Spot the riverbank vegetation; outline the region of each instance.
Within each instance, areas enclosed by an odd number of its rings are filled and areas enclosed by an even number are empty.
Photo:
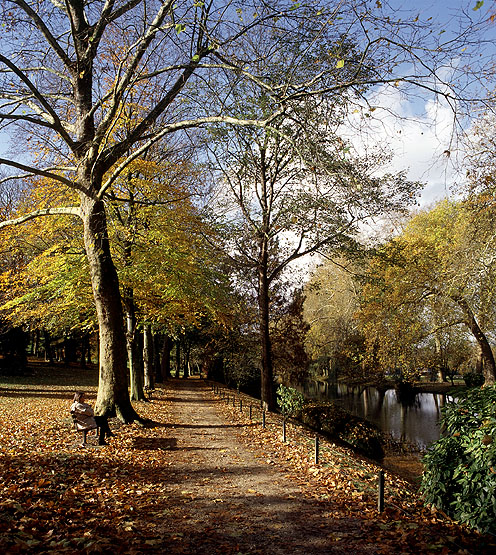
[[[457,520],[468,524],[484,532],[496,533],[496,419],[495,415],[496,399],[496,387],[492,386],[478,391],[473,389],[457,399],[457,403],[449,404],[445,409],[443,421],[445,433],[424,458],[425,468],[422,484],[422,488],[426,501],[443,510]]]

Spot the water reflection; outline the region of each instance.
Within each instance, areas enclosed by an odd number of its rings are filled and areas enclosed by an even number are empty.
[[[446,402],[446,394],[420,393],[416,395],[413,403],[409,405],[404,405],[398,402],[395,390],[381,391],[373,387],[350,387],[345,385],[310,381],[305,385],[304,392],[309,397],[320,400],[332,400],[338,405],[352,413],[373,422],[383,431],[398,440],[403,440],[424,448],[440,438],[440,428],[439,424],[442,408]]]

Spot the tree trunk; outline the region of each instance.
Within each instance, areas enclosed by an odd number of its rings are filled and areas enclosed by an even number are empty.
[[[126,338],[127,360],[129,371],[130,393],[130,399],[133,401],[147,401],[143,386],[143,379],[142,370],[138,354],[138,332],[136,326],[136,322],[135,309],[132,289],[126,288],[123,300],[125,309],[126,323]]]
[[[99,327],[99,384],[95,410],[96,415],[117,416],[123,423],[140,419],[131,404],[128,390],[126,364],[126,342],[123,323],[123,314],[117,273],[110,252],[104,203],[81,194],[81,210],[84,229],[84,241],[88,262]]]
[[[53,364],[54,362],[53,350],[51,346],[51,339],[50,334],[47,330],[43,330],[44,343],[45,353],[45,361],[50,362],[48,363]]]
[[[90,342],[89,333],[85,333],[81,339],[80,344],[81,351],[80,352],[80,365],[84,368],[90,361]]]
[[[175,378],[179,378],[180,374],[180,370],[181,354],[180,340],[178,339],[176,341],[175,364],[176,368]]]
[[[271,342],[270,332],[269,285],[267,274],[267,265],[268,261],[267,246],[264,241],[261,251],[259,270],[258,298],[260,326],[260,336],[262,351],[261,390],[261,398],[264,410],[275,411],[275,404],[273,386],[273,366]]]
[[[162,349],[163,337],[161,334],[155,333],[153,336],[153,369],[154,379],[156,383],[163,383],[162,369],[161,364],[161,353]]]
[[[149,324],[145,324],[143,332],[143,357],[144,377],[144,381],[145,389],[154,389],[153,357],[153,339],[151,331],[151,328]]]
[[[163,379],[167,379],[171,377],[170,357],[170,353],[173,347],[173,343],[168,335],[164,335],[164,340],[162,353],[161,368],[161,372]]]
[[[33,333],[32,354],[33,356],[38,357],[39,357],[40,345],[40,331],[38,327]]]
[[[438,363],[437,376],[437,381],[442,383],[447,381],[447,377],[446,370],[443,359],[442,352],[441,342],[438,333],[436,332],[434,337],[435,341],[436,358]]]
[[[474,318],[473,322],[469,325],[479,345],[481,351],[482,369],[485,380],[484,385],[494,385],[496,380],[496,365],[493,353],[490,345],[484,333],[481,331]]]
[[[184,338],[183,345],[183,378],[185,379],[189,377],[190,375],[190,359],[191,343],[185,339]]]
[[[465,315],[467,325],[473,334],[479,346],[481,354],[483,375],[485,379],[485,385],[494,385],[496,380],[496,364],[491,347],[487,338],[481,329],[470,307],[465,299],[457,298],[455,300],[462,309]]]

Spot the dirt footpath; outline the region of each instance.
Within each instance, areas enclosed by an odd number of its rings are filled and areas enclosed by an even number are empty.
[[[170,385],[172,411],[168,434],[174,462],[166,485],[171,503],[177,502],[177,507],[170,506],[170,513],[156,531],[163,535],[167,550],[179,553],[321,554],[326,553],[350,553],[350,545],[343,539],[352,537],[362,543],[361,548],[354,542],[351,553],[377,553],[375,546],[367,544],[365,531],[368,523],[359,520],[339,519],[330,516],[332,509],[329,503],[313,499],[280,469],[263,459],[249,447],[239,434],[241,427],[251,424],[231,424],[225,419],[220,401],[203,382],[196,380],[174,380]]]
[[[377,514],[377,476],[381,467],[322,437],[319,465],[313,459],[314,433],[288,422],[286,443],[282,441],[281,418],[273,414],[267,415],[266,429],[261,427],[261,413],[254,400],[244,397],[243,411],[229,390],[229,404],[199,379],[171,380],[154,391],[152,402],[136,401],[136,409],[149,425],[121,425],[114,417],[110,422],[115,434],[104,447],[96,445],[96,436],[89,437],[87,448],[80,447],[81,435],[74,431],[69,411],[74,390],[86,390],[91,404],[95,403],[97,375],[92,369],[77,374],[73,368],[41,366],[25,377],[5,377],[0,385],[0,554],[132,555],[157,554],[315,554],[338,553],[379,555],[420,553],[492,555],[496,552],[495,538],[480,535],[456,524],[441,513],[423,505],[418,493],[405,480],[386,471],[386,510]],[[253,419],[249,418],[247,405],[253,403]]]
[[[244,398],[243,412],[229,390],[229,404],[199,379],[171,380],[154,391],[152,402],[135,402],[137,412],[150,423],[122,425],[114,418],[110,421],[115,435],[101,448],[92,435],[86,448],[80,447],[81,435],[73,430],[69,409],[74,390],[86,390],[91,404],[96,398],[96,373],[91,369],[77,374],[73,368],[40,366],[27,376],[3,379],[0,389],[0,554],[128,555],[158,554],[319,554],[334,553],[388,555],[414,553],[493,555],[496,551],[495,540],[457,525],[440,512],[424,506],[418,494],[405,480],[386,471],[386,511],[377,513],[377,476],[381,467],[322,437],[319,465],[313,460],[314,434],[290,422],[287,427],[287,442],[282,442],[281,417],[267,414],[267,427],[262,429],[260,412],[253,399]],[[253,419],[249,418],[247,405],[253,403]]]

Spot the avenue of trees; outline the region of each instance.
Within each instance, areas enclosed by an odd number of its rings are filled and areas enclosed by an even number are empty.
[[[457,342],[479,346],[482,371],[488,383],[494,382],[495,367],[491,347],[492,319],[492,172],[470,180],[474,185],[465,203],[446,203],[409,221],[401,235],[386,241],[372,253],[364,253],[358,239],[362,224],[407,211],[421,185],[385,169],[390,159],[386,148],[361,150],[350,137],[348,123],[352,112],[373,120],[376,108],[366,100],[378,86],[391,87],[405,95],[423,92],[450,105],[458,118],[483,94],[472,87],[475,74],[483,84],[484,25],[493,25],[477,11],[460,15],[457,35],[417,13],[395,13],[386,2],[230,1],[90,0],[5,0],[1,5],[0,88],[0,130],[11,142],[0,158],[0,213],[2,325],[54,335],[98,333],[99,387],[95,411],[129,422],[139,419],[130,401],[143,397],[143,386],[151,387],[158,368],[167,375],[173,338],[187,364],[194,355],[209,371],[229,372],[238,385],[245,380],[241,372],[260,376],[262,402],[274,410],[274,374],[294,376],[312,360],[334,360],[356,372],[396,370],[406,372],[417,363],[418,346],[433,341],[436,357]],[[325,316],[308,291],[295,293],[291,268],[310,254],[322,254],[339,262],[340,271],[328,271],[332,332],[323,324]],[[486,170],[490,146],[474,155],[473,176]],[[491,129],[489,114],[478,133]],[[344,296],[350,288],[360,292],[350,300]],[[359,282],[351,282],[347,273],[360,276]],[[143,352],[143,375],[140,369],[139,352]]]

